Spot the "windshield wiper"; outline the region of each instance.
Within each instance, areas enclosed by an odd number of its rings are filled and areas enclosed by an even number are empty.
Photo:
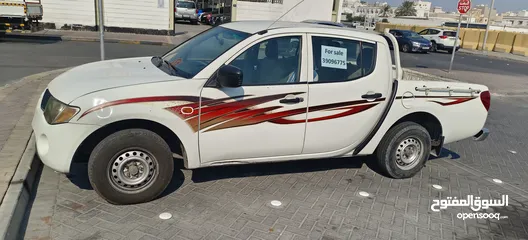
[[[178,76],[178,75],[181,76],[180,71],[166,60],[158,56],[153,56],[151,60],[154,65],[159,68],[164,64],[162,63],[164,63],[169,66],[173,73]]]

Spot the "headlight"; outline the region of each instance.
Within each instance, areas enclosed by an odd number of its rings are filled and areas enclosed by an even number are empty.
[[[418,47],[422,44],[419,43],[417,42],[412,42],[413,46]]]
[[[66,123],[70,121],[80,110],[78,107],[70,106],[66,104],[61,102],[52,96],[51,95],[45,107],[44,112],[44,116],[46,120],[49,124],[55,124]]]

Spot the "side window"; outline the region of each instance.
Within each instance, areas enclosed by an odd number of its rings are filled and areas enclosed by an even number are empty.
[[[254,45],[241,54],[229,64],[237,67],[243,71],[243,86],[270,85],[285,84],[296,83],[300,81],[299,74],[300,76],[301,42],[301,36],[289,36],[270,39],[261,42]]]
[[[312,41],[314,81],[319,82],[341,82],[353,80],[363,77],[373,72],[375,66],[376,56],[376,44],[366,43],[357,41],[327,37],[312,37]]]
[[[440,33],[440,31],[436,30],[430,30],[429,33],[431,35],[435,35]]]
[[[420,35],[428,35],[429,29],[426,29],[418,33]]]

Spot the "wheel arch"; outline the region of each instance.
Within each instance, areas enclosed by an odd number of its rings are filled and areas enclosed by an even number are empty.
[[[92,133],[82,141],[75,151],[73,159],[74,162],[87,162],[91,152],[100,141],[109,135],[118,131],[128,129],[137,128],[149,130],[157,134],[164,139],[171,149],[172,152],[183,156],[183,151],[185,147],[183,143],[176,133],[163,124],[152,120],[142,119],[127,119],[123,120],[120,120],[106,124]],[[183,160],[187,162],[187,159]]]
[[[433,114],[426,112],[421,111],[417,112],[410,113],[402,117],[391,125],[389,129],[391,129],[395,126],[403,122],[407,122],[407,121],[416,123],[424,127],[428,131],[431,138],[434,141],[440,140],[441,136],[442,138],[443,131],[441,123]]]

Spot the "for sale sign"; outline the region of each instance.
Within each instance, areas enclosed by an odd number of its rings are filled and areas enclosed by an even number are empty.
[[[459,13],[462,14],[466,14],[471,8],[471,1],[469,0],[459,0],[458,2],[458,6],[457,8]]]

